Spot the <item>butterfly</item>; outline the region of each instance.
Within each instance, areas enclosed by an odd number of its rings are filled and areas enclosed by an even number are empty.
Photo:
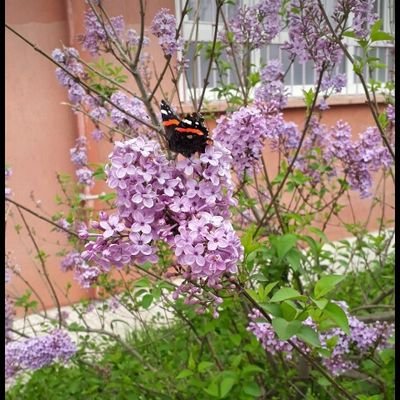
[[[207,145],[210,145],[214,142],[209,137],[209,132],[207,128],[204,124],[204,118],[199,114],[193,113],[192,115],[187,114],[185,118],[181,120],[172,110],[170,106],[163,100],[161,102],[161,110],[162,122],[165,129],[169,147],[170,150],[181,154],[188,157],[197,152],[204,153]]]

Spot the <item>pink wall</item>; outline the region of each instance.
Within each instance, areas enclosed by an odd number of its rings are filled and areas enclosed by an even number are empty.
[[[90,123],[84,119],[78,119],[62,102],[68,101],[65,90],[58,85],[54,75],[55,66],[34,51],[14,35],[6,30],[6,162],[14,169],[9,184],[15,194],[13,199],[43,215],[50,216],[59,209],[54,202],[55,194],[61,192],[56,180],[56,172],[64,172],[74,176],[74,169],[69,158],[69,151],[80,131],[89,133],[91,129]],[[38,0],[34,2],[27,0],[6,0],[6,22],[49,54],[62,44],[78,46],[75,36],[83,31],[82,12],[84,8],[84,0]],[[35,249],[24,227],[18,235],[14,226],[24,224],[13,206],[7,221],[6,250],[11,250],[24,278],[40,293],[46,308],[54,305],[44,282],[39,262],[33,257]],[[63,294],[66,283],[72,280],[72,275],[59,272],[60,258],[55,255],[66,243],[64,235],[52,232],[49,225],[25,213],[28,223],[34,228],[35,238],[39,247],[48,253],[47,268],[58,293],[62,305],[95,295],[93,291],[83,290],[74,283],[67,299]],[[349,122],[356,135],[373,122],[365,105],[357,104],[332,107],[324,116],[324,122],[332,125],[339,117]],[[139,29],[138,5],[128,0],[104,1],[111,15],[123,14],[129,26]],[[99,147],[90,142],[89,154],[91,162],[105,161],[111,146],[106,143]],[[174,8],[174,0],[148,1],[146,26],[160,7]],[[357,216],[365,217],[371,200],[360,200],[355,192],[352,198]],[[299,107],[285,110],[285,117],[302,126],[305,111]],[[14,295],[23,293],[27,286],[14,276],[9,291]],[[340,239],[346,235],[342,227],[330,226],[327,235],[332,239]],[[155,65],[163,65],[164,59],[158,46],[154,45],[148,49],[155,59]],[[377,228],[376,220],[382,211],[377,208],[371,218],[370,231]],[[266,154],[271,166],[276,164],[276,155],[266,150]],[[394,188],[390,185],[387,201],[394,205]],[[351,212],[348,207],[342,214],[343,219],[350,221]],[[36,208],[31,196],[32,189],[36,200],[40,200],[40,208]],[[106,186],[100,186],[93,189],[93,193],[100,193]],[[387,215],[393,215],[393,210],[386,208]],[[134,85],[130,79],[129,84],[132,89]],[[210,129],[215,124],[211,120]],[[89,55],[82,53],[89,60]]]

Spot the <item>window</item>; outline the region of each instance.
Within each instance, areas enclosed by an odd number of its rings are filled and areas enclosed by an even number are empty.
[[[193,63],[187,72],[186,79],[180,79],[180,91],[185,102],[190,100],[191,93],[197,97],[201,93],[209,62],[206,56],[206,46],[212,42],[214,31],[216,6],[214,1],[194,0],[189,0],[189,6],[191,10],[184,21],[182,34],[185,40],[189,42],[188,57]],[[302,64],[295,60],[284,81],[291,96],[303,96],[303,91],[313,87],[316,80],[315,72],[312,61]],[[281,46],[288,38],[288,32],[283,30],[268,46],[252,51],[251,62],[255,65],[264,65],[271,59],[280,59],[285,70],[290,62],[287,51],[282,50]],[[386,68],[376,69],[370,77],[369,71],[364,71],[367,81],[371,78],[385,82],[394,79],[394,47],[388,42],[374,44],[375,49],[370,54],[378,58],[385,64]],[[341,64],[336,66],[336,73],[345,73],[347,77],[347,87],[340,93],[345,95],[362,94],[363,89],[358,78],[354,73],[350,62],[345,57]],[[386,32],[394,32],[394,0],[376,0],[374,7],[383,22],[382,29]],[[216,100],[217,96],[214,90],[220,80],[217,68],[213,64],[209,78],[209,84],[206,90],[206,99],[211,100]],[[233,17],[238,8],[245,4],[250,6],[258,2],[258,0],[237,0],[235,5],[224,5],[223,11],[227,20]],[[353,39],[345,38],[345,42],[351,55],[361,55],[361,50]],[[331,15],[335,7],[335,1],[329,0],[324,0],[328,16]],[[225,79],[229,83],[238,84],[236,75],[232,68]],[[180,19],[180,12],[186,0],[176,0],[176,16]],[[222,31],[224,27],[222,21],[218,29]],[[230,62],[226,56],[222,54],[222,59]]]

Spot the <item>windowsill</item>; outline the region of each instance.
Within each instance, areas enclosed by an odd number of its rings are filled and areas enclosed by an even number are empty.
[[[338,95],[328,98],[327,102],[329,106],[345,105],[349,105],[366,104],[367,102],[365,95]],[[216,113],[221,113],[225,111],[227,107],[226,101],[220,100],[215,101],[210,101],[205,104],[203,102],[203,114]],[[304,101],[302,97],[293,97],[288,97],[288,103],[284,110],[295,108],[305,108]],[[194,111],[193,107],[191,103],[183,103],[182,106],[184,113],[191,113]],[[384,103],[384,98],[382,95],[378,95],[376,100],[380,103]]]

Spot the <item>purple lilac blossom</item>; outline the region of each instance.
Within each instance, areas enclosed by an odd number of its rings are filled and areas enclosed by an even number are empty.
[[[247,45],[251,50],[256,49],[271,42],[274,37],[278,34],[281,26],[281,22],[279,14],[281,2],[278,0],[263,0],[253,6],[249,6],[245,5],[238,10],[235,16],[229,22],[229,32],[234,35],[231,41],[227,32],[220,32],[219,37],[227,47],[228,53],[230,50],[230,43],[235,49],[239,45]]]
[[[73,104],[77,104],[83,102],[87,97],[86,91],[79,83],[75,81],[74,77],[83,80],[87,77],[84,70],[83,64],[78,61],[79,56],[79,52],[74,48],[65,47],[63,50],[56,48],[52,53],[52,58],[66,69],[69,73],[60,67],[56,68],[56,76],[60,84],[64,87],[68,89],[68,94],[69,98]]]
[[[78,181],[78,183],[82,184],[86,186],[94,186],[93,173],[89,168],[85,167],[83,167],[76,170],[76,174]]]
[[[339,375],[358,366],[351,359],[351,354],[365,355],[376,347],[379,350],[388,346],[388,339],[394,334],[394,325],[379,321],[369,324],[364,323],[355,317],[348,314],[347,307],[343,307],[348,317],[350,330],[350,335],[345,334],[340,328],[333,328],[325,332],[319,333],[319,337],[322,347],[327,348],[327,343],[336,337],[336,342],[329,357],[322,360],[326,368],[334,375]],[[247,330],[253,333],[257,338],[265,350],[272,354],[281,353],[288,359],[292,358],[293,348],[291,344],[284,340],[280,340],[277,336],[271,324],[266,321],[259,310],[253,309],[249,316],[250,321]],[[291,340],[304,351],[310,351],[306,345],[294,335]],[[315,325],[309,317],[304,323],[309,326],[315,328]]]
[[[360,39],[368,35],[373,24],[378,18],[378,15],[374,11],[374,6],[375,0],[353,0],[349,2],[352,6],[351,9],[353,13],[353,17],[352,26],[355,33]]]
[[[107,272],[114,266],[118,268],[134,263],[157,262],[157,241],[165,241],[175,254],[176,269],[180,271],[183,278],[209,287],[220,288],[220,282],[224,275],[234,275],[237,271],[237,263],[242,257],[242,246],[229,220],[230,215],[229,207],[235,204],[232,198],[233,188],[230,175],[231,156],[216,140],[198,159],[194,157],[176,162],[167,160],[156,142],[139,137],[125,142],[116,142],[106,169],[108,185],[118,193],[116,202],[118,213],[112,216],[102,212],[99,216],[99,221],[92,222],[92,228],[100,232],[86,246],[81,258],[102,272]],[[192,284],[187,282],[178,290],[178,294],[186,295],[187,301],[192,302],[197,291]],[[215,297],[208,296],[208,300],[216,304],[219,300]]]
[[[395,123],[395,109],[394,105],[390,104],[389,103],[386,109],[386,113],[389,121],[394,125]]]
[[[346,87],[347,81],[346,74],[342,73],[344,74],[339,74],[332,76],[329,74],[324,74],[324,75],[321,81],[321,85],[320,87],[321,91],[327,91],[332,88],[332,92],[339,93],[341,92],[344,87]]]
[[[272,354],[283,353],[286,359],[292,359],[293,346],[285,340],[280,340],[275,333],[271,324],[264,319],[260,311],[256,309],[253,309],[249,316],[250,321],[247,330],[253,333],[257,338],[265,350]],[[304,343],[294,336],[290,340],[304,351],[308,353],[310,350]],[[311,319],[309,318],[303,323],[309,326],[313,326]]]
[[[346,176],[351,188],[360,192],[360,198],[371,196],[372,178],[371,172],[375,172],[381,168],[387,169],[391,167],[393,161],[387,148],[383,146],[381,138],[377,127],[368,127],[365,132],[361,133],[359,140],[353,142],[351,139],[351,129],[349,125],[342,121],[338,121],[335,128],[332,131],[331,136],[326,149],[326,157],[328,161],[336,157],[340,162],[342,171]]]
[[[112,17],[110,19],[111,25],[108,23],[102,24],[97,17],[93,10],[89,10],[85,12],[85,34],[80,36],[79,38],[82,43],[82,47],[89,52],[92,56],[99,55],[101,51],[107,52],[110,51],[110,38],[113,40],[121,40],[122,34],[124,31],[125,24],[122,16]]]
[[[253,105],[239,109],[228,116],[223,116],[217,120],[217,126],[214,131],[214,138],[222,143],[231,153],[234,169],[238,176],[242,178],[247,170],[252,172],[254,168],[258,169],[260,160],[266,139],[277,140],[282,130],[284,123],[282,115],[278,110],[279,106],[274,100],[267,103],[261,102],[257,102]]]
[[[124,130],[129,129],[131,133],[136,135],[140,132],[144,130],[148,130],[142,123],[131,117],[127,113],[136,117],[144,121],[151,121],[146,111],[146,109],[142,101],[136,98],[131,97],[120,91],[116,91],[111,97],[111,101],[126,112],[123,112],[116,108],[112,108],[110,116],[113,124],[119,129]]]
[[[127,41],[127,43],[128,45],[133,47],[138,46],[138,45],[140,41],[140,36],[136,31],[135,29],[128,29],[126,33]],[[147,46],[149,43],[149,39],[145,36],[143,36],[142,46]]]
[[[261,72],[261,85],[256,88],[254,96],[255,101],[264,102],[268,102],[275,101],[280,110],[287,105],[287,91],[283,82],[283,74],[282,65],[279,60],[271,60],[266,67],[263,68]]]
[[[76,347],[66,332],[59,330],[55,330],[49,334],[44,336],[40,336],[20,341],[13,341],[6,344],[5,351],[5,376],[7,380],[13,377],[20,371],[29,370],[35,370],[51,364],[55,362],[67,362],[76,352]]]
[[[97,142],[98,142],[104,138],[104,134],[99,128],[95,128],[91,133],[92,138]]]
[[[170,13],[170,9],[162,8],[154,17],[152,21],[150,29],[153,35],[159,39],[159,43],[163,51],[167,56],[171,56],[175,54],[183,49],[183,43],[184,43],[182,38],[176,38],[176,19],[174,15]]]
[[[340,63],[343,57],[343,53],[338,44],[331,37],[330,31],[319,8],[317,0],[292,0],[288,6],[288,27],[289,41],[284,44],[283,48],[288,51],[291,57],[296,57],[300,63],[304,63],[308,61],[313,61],[317,72],[321,70],[323,65],[331,68],[336,64]]]
[[[81,136],[76,139],[76,143],[75,147],[71,148],[70,151],[70,155],[72,163],[79,167],[86,166],[88,160],[87,155],[87,141],[85,137]]]

